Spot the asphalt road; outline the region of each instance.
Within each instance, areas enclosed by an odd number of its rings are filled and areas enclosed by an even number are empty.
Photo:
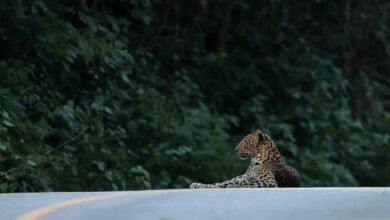
[[[91,219],[95,220],[114,219],[193,220],[191,219],[242,220],[260,219],[273,220],[286,219],[290,220],[323,219],[368,219],[372,220],[379,219],[390,220],[390,188],[285,188],[283,189],[245,189],[169,190],[108,192],[47,193],[0,194],[0,219],[32,220],[37,219]]]

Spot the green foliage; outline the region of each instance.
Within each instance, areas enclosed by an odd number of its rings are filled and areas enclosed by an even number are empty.
[[[109,190],[187,187],[191,181],[215,182],[243,173],[248,162],[238,160],[233,147],[247,132],[260,128],[273,136],[287,162],[300,170],[304,186],[346,186],[389,185],[390,160],[389,135],[390,119],[389,106],[390,12],[390,5],[385,1],[356,1],[352,2],[310,1],[303,3],[283,1],[183,1],[52,1],[48,0],[20,1],[0,1],[0,153],[0,192],[31,191]]]

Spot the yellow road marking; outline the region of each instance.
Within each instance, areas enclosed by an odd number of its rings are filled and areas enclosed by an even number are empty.
[[[64,208],[84,203],[108,199],[125,196],[131,194],[128,192],[114,192],[116,193],[112,193],[104,195],[98,195],[86,197],[75,199],[68,200],[54,204],[46,206],[33,210],[22,215],[15,219],[20,220],[37,220],[44,216]]]

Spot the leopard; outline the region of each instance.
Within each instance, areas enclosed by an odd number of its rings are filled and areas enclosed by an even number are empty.
[[[274,141],[269,135],[264,133],[259,129],[246,135],[236,146],[235,150],[240,159],[250,159],[250,163],[245,173],[226,181],[210,184],[197,183],[197,182],[191,184],[190,188],[194,189],[201,188],[263,188],[286,187],[299,187],[301,179],[299,172],[291,166],[286,164],[278,150]]]

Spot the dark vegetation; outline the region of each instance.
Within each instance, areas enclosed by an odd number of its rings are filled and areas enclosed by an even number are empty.
[[[191,181],[213,182],[220,181],[244,172],[248,162],[238,160],[233,148],[244,135],[258,128],[272,135],[288,163],[302,172],[304,186],[390,186],[390,148],[389,144],[390,108],[390,4],[387,0],[364,1],[349,1],[211,0],[95,0],[91,1],[15,0],[1,0],[0,8],[0,192],[30,191],[111,190],[187,187]]]

